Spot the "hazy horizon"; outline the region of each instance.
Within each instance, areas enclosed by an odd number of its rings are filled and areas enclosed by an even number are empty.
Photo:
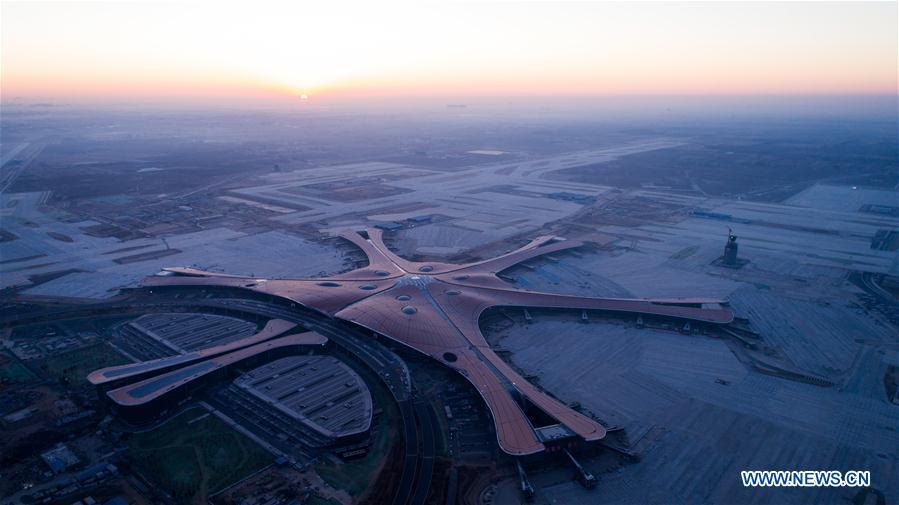
[[[441,101],[465,103],[483,100],[625,100],[638,96],[650,102],[676,97],[743,100],[747,97],[809,99],[853,96],[895,98],[897,90],[896,2],[723,2],[717,3],[585,2],[581,3],[511,2],[380,3],[376,6],[350,1],[325,4],[254,3],[251,16],[243,2],[208,3],[10,2],[2,2],[3,103],[42,102],[91,105],[122,104],[258,107],[284,107],[301,101],[334,105]]]
[[[899,132],[899,98],[895,95],[844,96],[718,96],[706,97],[688,96],[654,97],[632,96],[590,96],[568,97],[548,96],[526,97],[462,97],[454,96],[407,99],[396,97],[373,99],[327,99],[304,102],[297,100],[292,103],[281,100],[268,102],[138,101],[76,102],[31,102],[15,97],[2,103],[10,120],[17,115],[35,113],[63,116],[70,114],[161,114],[188,119],[194,115],[213,117],[219,114],[272,114],[295,117],[349,117],[353,116],[427,118],[443,121],[466,121],[484,119],[551,122],[555,120],[596,123],[670,123],[674,124],[700,120],[707,125],[748,123],[754,121],[823,121],[832,122],[859,121],[885,123]]]

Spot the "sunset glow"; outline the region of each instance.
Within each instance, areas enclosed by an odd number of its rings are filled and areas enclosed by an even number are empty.
[[[193,99],[276,99],[280,97],[402,96],[744,94],[892,94],[897,91],[896,3],[646,3],[466,2],[428,3],[364,2],[218,3],[2,2],[2,100]]]

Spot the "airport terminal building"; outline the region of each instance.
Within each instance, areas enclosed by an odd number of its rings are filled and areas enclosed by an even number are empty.
[[[373,411],[371,394],[363,379],[346,364],[334,357],[319,355],[285,357],[263,365],[240,376],[227,390],[230,406],[261,429],[288,442],[313,447],[330,447],[355,443],[367,439],[371,425]]]

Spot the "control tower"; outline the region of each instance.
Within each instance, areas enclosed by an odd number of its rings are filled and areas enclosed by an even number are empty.
[[[738,259],[738,251],[737,236],[733,233],[732,229],[728,228],[728,239],[725,246],[723,260],[724,264],[730,266],[740,266],[740,263]]]

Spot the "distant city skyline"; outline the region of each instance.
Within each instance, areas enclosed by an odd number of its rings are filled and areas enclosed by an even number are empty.
[[[478,96],[691,95],[895,95],[897,91],[897,2],[722,2],[716,3],[518,2],[313,2],[284,3],[232,2],[2,2],[2,100],[93,102],[140,100],[161,101],[266,101],[376,97]]]

